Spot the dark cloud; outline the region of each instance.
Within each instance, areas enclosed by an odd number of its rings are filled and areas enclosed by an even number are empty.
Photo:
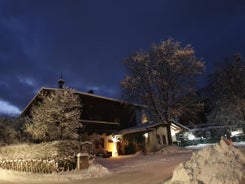
[[[205,1],[187,0],[183,1],[171,0],[164,1],[160,0],[152,1],[119,1],[108,0],[104,1],[94,0],[75,0],[71,1],[65,0],[21,0],[0,0],[0,100],[5,101],[12,105],[23,109],[39,88],[43,86],[50,87],[57,87],[56,82],[62,72],[68,86],[84,91],[93,88],[96,94],[120,98],[120,81],[125,75],[122,61],[136,50],[149,48],[152,43],[161,41],[171,37],[185,45],[190,43],[197,52],[198,57],[203,57],[207,64],[207,71],[211,71],[214,62],[234,53],[240,52],[245,56],[245,39],[243,35],[245,30],[245,3],[241,0],[209,0]]]

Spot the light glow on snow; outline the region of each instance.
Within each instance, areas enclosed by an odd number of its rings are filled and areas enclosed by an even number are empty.
[[[112,152],[112,157],[117,157],[118,156],[117,147],[117,143],[118,141],[116,136],[114,137],[112,137],[113,144],[112,147],[113,145]]]

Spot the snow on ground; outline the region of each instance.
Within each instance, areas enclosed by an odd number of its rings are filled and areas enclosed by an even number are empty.
[[[133,154],[135,155],[120,156],[113,158],[96,158],[91,164],[88,170],[64,172],[63,173],[41,174],[24,173],[20,172],[13,171],[0,169],[0,183],[16,183],[20,184],[41,183],[78,183],[85,182],[86,184],[91,183],[110,183],[126,183],[130,181],[129,183],[148,183],[151,181],[158,183],[164,178],[163,173],[167,173],[166,175],[166,179],[171,176],[171,172],[176,165],[180,162],[184,161],[190,158],[192,151],[174,146],[172,147],[166,147],[165,149],[158,152],[145,155],[141,153]],[[118,178],[122,178],[119,181]]]
[[[0,169],[0,183],[19,183],[54,183],[52,182],[59,183],[69,183],[72,181],[82,180],[90,178],[95,178],[108,176],[112,174],[108,169],[97,163],[93,161],[90,166],[89,169],[85,169],[80,171],[73,171],[57,173],[47,174],[36,174],[30,173],[20,172],[9,170]]]
[[[200,144],[187,146],[184,148],[191,149],[201,149],[208,146],[215,145],[218,143],[213,143],[211,144]],[[232,144],[237,147],[245,147],[245,141],[240,141],[242,142],[233,142]]]
[[[184,148],[188,149],[197,150],[201,150],[201,149],[209,146],[216,145],[216,143],[211,143],[213,144],[200,144],[187,146]]]
[[[184,163],[179,164],[179,166],[175,169],[173,173],[173,178],[164,184],[245,184],[245,156],[241,150],[235,148],[233,144],[223,137],[219,143],[211,146],[208,146],[199,151],[194,153],[190,160]],[[240,144],[234,143],[242,147],[243,143],[238,143]]]
[[[204,148],[209,146],[213,146],[217,144],[218,143],[213,143],[211,144],[203,144],[193,145],[187,146],[185,147],[186,149],[197,150],[195,151],[200,150]],[[240,141],[242,142],[235,142],[231,143],[235,146],[233,147],[239,148],[244,154],[245,152],[245,141]]]
[[[167,147],[157,152],[145,155],[141,153],[138,153],[133,155],[121,156],[113,158],[97,158],[91,162],[89,169],[80,171],[73,171],[60,173],[46,174],[38,174],[24,173],[13,171],[0,169],[0,184],[35,184],[39,184],[43,183],[48,184],[62,183],[67,184],[79,184],[83,183],[90,184],[121,184],[119,183],[138,184],[159,183],[167,180],[171,177],[175,168],[181,163],[187,161],[191,158],[192,154],[196,154],[199,150],[206,146],[211,146],[209,145],[197,145],[188,147],[188,149],[175,146]],[[245,148],[245,142],[240,143],[234,143],[235,145],[240,147]]]
[[[245,141],[241,142],[234,142],[233,145],[239,147],[245,147]]]

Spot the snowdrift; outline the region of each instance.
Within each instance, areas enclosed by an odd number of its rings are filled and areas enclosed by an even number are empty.
[[[226,139],[222,138],[218,144],[211,146],[205,148],[200,151],[194,153],[189,161],[182,163],[175,169],[173,173],[173,177],[168,181],[163,184],[245,184],[245,155],[239,150],[229,143]]]

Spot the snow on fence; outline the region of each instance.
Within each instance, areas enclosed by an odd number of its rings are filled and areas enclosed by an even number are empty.
[[[0,168],[25,172],[38,173],[46,173],[59,172],[68,171],[76,169],[76,156],[72,157],[57,160],[53,159],[49,160],[37,160],[33,159],[25,160],[21,159],[11,160],[0,160]]]

